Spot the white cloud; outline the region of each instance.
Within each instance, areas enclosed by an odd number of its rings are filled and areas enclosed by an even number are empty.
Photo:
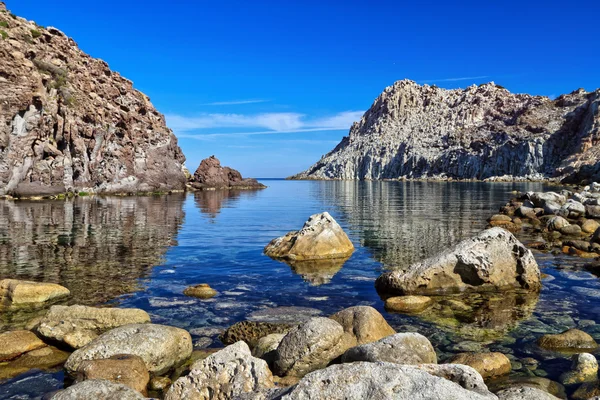
[[[205,103],[201,105],[205,106],[217,106],[238,105],[251,104],[268,102],[271,100],[261,99],[250,99],[246,100],[238,100],[224,101]]]
[[[348,130],[354,122],[361,119],[363,111],[347,111],[332,115],[318,118],[307,118],[304,114],[294,113],[265,113],[252,115],[211,113],[193,117],[188,117],[174,114],[166,115],[167,125],[176,132],[178,137],[185,138],[208,139],[218,137],[249,135],[262,135],[282,133],[293,133],[340,130]],[[221,133],[200,133],[200,131],[208,129],[225,129],[228,128],[236,128],[245,129],[245,131]]]

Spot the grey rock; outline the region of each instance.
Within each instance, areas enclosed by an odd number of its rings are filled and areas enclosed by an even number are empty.
[[[51,400],[106,400],[110,399],[129,400],[141,400],[146,398],[141,394],[128,386],[116,383],[106,380],[100,380],[94,379],[85,381],[76,384],[64,390],[59,391],[51,397]]]
[[[586,215],[586,209],[584,205],[579,202],[575,201],[576,200],[569,199],[561,208],[558,213],[558,215],[568,218],[574,219]]]
[[[376,288],[380,293],[405,295],[410,294],[432,294],[456,292],[516,289],[540,290],[541,285],[539,268],[532,253],[509,232],[501,228],[492,228],[482,232],[478,236],[465,240],[436,256],[412,265],[405,271],[393,271],[382,274],[376,281]]]
[[[348,363],[358,361],[378,362],[376,361],[389,362],[399,364],[433,364],[437,363],[437,357],[434,349],[430,341],[424,336],[418,333],[399,333],[386,337],[378,341],[361,345],[351,348],[344,353],[342,357],[342,363]]]
[[[560,230],[570,225],[570,223],[563,217],[559,216],[555,216],[548,220],[547,224],[547,228],[551,231],[558,230]]]
[[[164,373],[186,360],[192,354],[192,342],[190,334],[186,330],[168,326],[153,324],[132,324],[116,328],[103,334],[85,346],[72,353],[65,364],[65,369],[72,373],[77,371],[81,362],[85,360],[102,359],[121,354],[137,355],[143,359],[149,372],[159,375]]]
[[[559,400],[559,398],[539,389],[527,386],[518,386],[502,390],[496,393],[499,399],[500,400]]]

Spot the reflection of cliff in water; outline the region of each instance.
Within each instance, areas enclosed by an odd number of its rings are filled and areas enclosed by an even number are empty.
[[[221,208],[234,206],[242,195],[245,197],[252,197],[256,196],[257,192],[256,190],[202,190],[194,193],[194,197],[195,203],[201,212],[211,218],[215,218],[220,212]]]
[[[474,235],[486,227],[485,220],[503,204],[507,201],[511,190],[541,190],[542,184],[459,182],[450,183],[436,182],[393,182],[359,181],[338,181],[334,182],[315,182],[312,190],[326,203],[333,203],[345,217],[347,224],[359,236],[361,246],[368,248],[376,259],[384,264],[385,268],[404,268],[413,263],[434,255],[466,238]]]
[[[0,278],[11,278],[60,283],[70,289],[72,294],[70,302],[89,305],[102,303],[139,289],[138,279],[147,275],[153,266],[160,264],[168,247],[175,244],[175,238],[184,219],[183,203],[185,194],[173,194],[168,196],[138,197],[98,197],[53,201],[0,201]]]

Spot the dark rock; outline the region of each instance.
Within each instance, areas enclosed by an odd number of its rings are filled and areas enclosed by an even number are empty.
[[[220,335],[220,340],[226,345],[230,345],[240,341],[246,342],[251,348],[255,347],[259,339],[268,335],[278,333],[287,333],[293,326],[293,325],[281,323],[257,322],[251,321],[241,321],[231,326]]]
[[[250,178],[244,179],[238,171],[228,167],[222,167],[219,160],[213,155],[201,161],[201,162],[194,174],[191,182],[191,186],[196,189],[261,189],[266,187],[254,179]]]

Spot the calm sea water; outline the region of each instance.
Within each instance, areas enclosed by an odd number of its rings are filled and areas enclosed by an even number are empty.
[[[73,295],[67,303],[141,308],[149,312],[154,322],[182,327],[191,332],[197,348],[221,346],[217,338],[219,331],[240,320],[277,320],[297,314],[327,315],[353,305],[370,305],[378,309],[398,331],[419,331],[430,338],[442,361],[457,352],[486,349],[507,353],[515,360],[513,376],[541,375],[553,378],[570,364],[566,356],[544,353],[530,344],[541,334],[579,326],[600,340],[600,332],[593,321],[600,321],[600,284],[596,277],[582,268],[585,260],[536,252],[535,256],[547,277],[541,295],[476,295],[463,300],[469,309],[457,312],[440,306],[417,317],[386,313],[374,287],[374,281],[385,269],[404,268],[486,228],[485,220],[510,198],[513,190],[544,190],[544,185],[529,183],[332,182],[264,180],[268,188],[260,191],[213,191],[150,197],[93,197],[64,201],[0,201],[0,277],[56,282],[68,287]],[[262,255],[263,248],[271,239],[300,228],[309,215],[327,210],[348,233],[357,250],[345,264],[320,269],[290,266]],[[42,393],[63,387],[63,371],[34,371],[0,382],[0,398],[39,398]],[[0,314],[0,332],[21,327],[42,311]],[[182,295],[185,287],[206,282],[220,293],[211,300],[199,300]],[[534,357],[542,363],[538,371],[517,368],[523,357]],[[536,237],[521,237],[525,242]]]

